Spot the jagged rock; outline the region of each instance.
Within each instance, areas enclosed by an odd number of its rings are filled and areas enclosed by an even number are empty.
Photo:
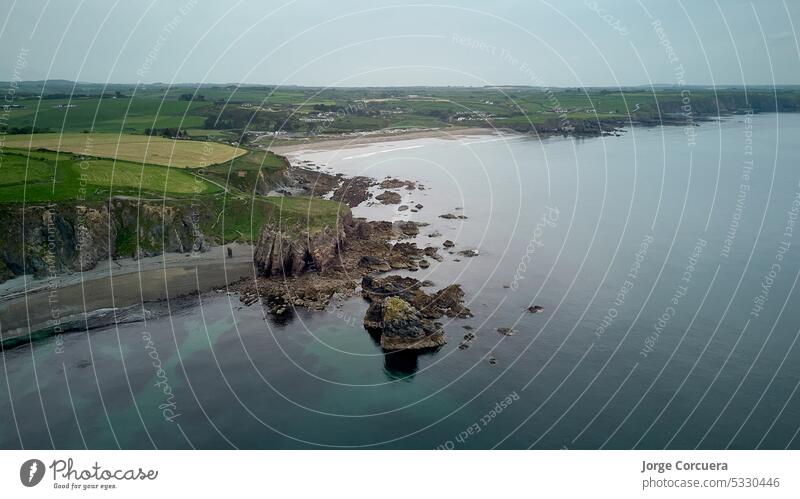
[[[376,196],[375,195],[375,199],[379,201],[384,205],[397,204],[401,203],[401,198],[400,194],[395,192],[389,191],[384,191],[384,192]]]
[[[395,276],[377,277],[370,275],[362,277],[362,296],[373,303],[390,296],[398,297],[409,303],[420,311],[426,318],[437,319],[443,316],[467,318],[472,316],[471,311],[463,305],[464,294],[459,285],[455,284],[446,287],[430,295],[420,289],[424,283],[410,277]]]
[[[403,236],[408,237],[416,237],[419,233],[419,228],[418,224],[412,221],[398,221],[393,223],[393,228],[396,228],[399,233]]]
[[[379,329],[381,334],[380,341],[381,347],[386,350],[420,349],[437,348],[445,343],[443,331],[429,319],[425,318],[416,308],[403,299],[394,296],[390,296],[378,302],[371,304],[365,317],[365,326],[371,329]],[[379,316],[381,321],[376,320]]]
[[[387,262],[380,258],[369,255],[365,255],[361,257],[359,263],[359,267],[382,272],[389,271],[391,268]]]
[[[263,228],[258,242],[255,249],[254,260],[260,274],[266,276],[279,276],[298,275],[310,270],[324,270],[333,264],[341,244],[345,237],[341,224],[337,224],[337,229],[326,227],[311,233],[298,227],[284,231],[267,223]]]
[[[406,180],[402,180],[394,178],[387,178],[380,183],[380,187],[384,189],[391,189],[404,187],[408,190],[413,190],[416,186],[415,182]]]

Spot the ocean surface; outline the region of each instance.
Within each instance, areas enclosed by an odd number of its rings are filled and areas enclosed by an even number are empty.
[[[397,211],[397,206],[360,206],[353,211],[367,218],[427,222],[416,241],[421,247],[452,239],[456,250],[475,249],[479,256],[466,257],[441,251],[446,260],[409,275],[441,285],[461,283],[475,318],[445,320],[448,344],[434,353],[384,353],[360,324],[367,305],[360,297],[335,302],[326,312],[298,310],[278,323],[258,305],[243,306],[235,295],[206,293],[178,306],[169,317],[94,331],[66,334],[5,350],[0,357],[0,448],[514,448],[581,449],[800,448],[800,344],[800,299],[795,288],[800,274],[800,230],[795,231],[800,203],[800,116],[791,114],[738,115],[696,127],[632,128],[617,136],[584,139],[483,136],[387,142],[332,151],[306,151],[293,157],[318,164],[323,171],[417,180],[425,188],[402,192],[404,204],[425,206],[417,213]],[[466,349],[458,349],[468,324],[478,336]],[[544,307],[543,314],[528,313],[530,304]],[[466,219],[444,220],[444,213],[464,215]],[[513,328],[515,335],[498,334],[497,327]]]

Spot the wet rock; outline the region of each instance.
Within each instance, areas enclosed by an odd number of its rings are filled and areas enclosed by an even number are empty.
[[[429,232],[428,237],[434,238],[432,237],[440,237],[443,235],[438,231],[434,231],[430,233]]]
[[[370,198],[369,188],[375,183],[372,178],[360,176],[344,179],[340,185],[334,190],[331,199],[342,202],[351,207],[355,207]],[[316,171],[315,174],[320,175]]]
[[[417,204],[416,203],[415,208],[419,210],[423,208],[424,206],[421,204]]]
[[[419,268],[425,269],[430,267],[430,263],[426,260],[420,260],[418,263]]]
[[[389,191],[384,191],[384,192],[376,196],[375,195],[375,199],[379,201],[384,205],[397,204],[401,203],[401,198],[400,194],[395,192]]]
[[[450,248],[455,246],[455,244],[453,241],[449,240],[445,240],[442,244],[444,248]]]
[[[448,220],[459,219],[464,220],[462,219],[467,219],[467,217],[463,215],[455,215],[450,213],[446,213],[446,214],[439,215],[439,218],[448,219]]]
[[[487,360],[490,365],[495,365],[497,362],[496,358],[493,356],[489,356]]]
[[[458,254],[467,257],[474,257],[478,255],[478,251],[470,249],[465,249],[467,250],[462,250],[458,252]]]
[[[495,330],[499,333],[505,336],[511,336],[517,333],[514,329],[506,327],[499,327]]]
[[[388,189],[405,188],[408,190],[412,190],[416,188],[416,183],[412,181],[406,180],[402,180],[394,178],[387,178],[380,183],[380,187],[384,189]]]
[[[528,312],[533,313],[542,313],[544,309],[543,307],[536,305],[535,305],[527,308]]]
[[[391,268],[389,264],[384,260],[380,258],[369,255],[363,255],[358,264],[360,268],[364,268],[376,271],[383,271],[381,272],[389,271]]]
[[[398,221],[393,223],[393,228],[398,232],[401,237],[416,237],[419,233],[419,226],[416,222],[410,221]]]
[[[398,207],[397,211],[399,212],[408,210],[410,208],[406,205],[402,205]]]

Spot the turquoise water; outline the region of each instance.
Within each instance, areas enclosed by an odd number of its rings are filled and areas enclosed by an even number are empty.
[[[799,115],[769,114],[702,124],[693,143],[681,128],[632,129],[619,137],[544,140],[486,137],[415,140],[334,151],[305,152],[303,157],[337,171],[383,177],[389,174],[422,182],[427,189],[404,193],[404,202],[423,203],[420,213],[395,212],[395,207],[359,207],[356,213],[375,219],[411,218],[431,223],[416,240],[421,245],[453,239],[459,249],[478,249],[480,256],[469,258],[444,253],[446,260],[412,275],[442,285],[461,283],[475,318],[445,322],[449,343],[438,352],[385,354],[359,324],[367,305],[359,298],[348,299],[324,312],[299,311],[277,324],[257,306],[243,307],[235,297],[214,293],[197,297],[165,318],[40,341],[3,352],[0,391],[0,448],[286,448],[332,446],[380,448],[799,448],[800,316],[795,288],[800,271],[800,234],[792,234],[800,183]],[[477,338],[466,351],[457,349],[466,323],[476,328]],[[448,212],[466,214],[467,220],[442,220],[437,215]],[[513,326],[517,334],[503,337],[494,329]],[[545,307],[541,315],[524,311],[531,303]],[[441,238],[426,237],[433,229],[443,233]]]

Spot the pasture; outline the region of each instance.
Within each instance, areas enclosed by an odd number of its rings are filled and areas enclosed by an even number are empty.
[[[74,156],[42,151],[5,150],[0,158],[0,203],[44,203],[48,202],[104,200],[111,196],[121,195],[142,198],[182,198],[219,192],[221,188],[185,170],[104,159],[91,159],[81,160]]]
[[[91,157],[108,158],[131,162],[182,168],[198,168],[226,162],[246,153],[246,150],[219,143],[184,140],[174,140],[161,137],[138,135],[123,135],[100,133],[67,133],[63,134],[50,133],[28,135],[28,134],[6,136],[5,146],[9,148],[34,150],[40,149]]]

